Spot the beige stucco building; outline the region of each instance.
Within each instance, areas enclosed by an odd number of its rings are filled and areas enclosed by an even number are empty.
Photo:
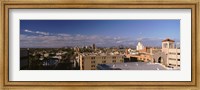
[[[167,65],[172,67],[175,68],[179,69],[180,67],[180,49],[177,48],[177,46],[176,48],[174,43],[175,41],[170,39],[166,39],[162,41],[162,52],[164,52],[167,56]]]
[[[168,67],[171,67],[175,69],[180,69],[180,63],[181,65],[180,61],[180,57],[181,59],[180,54],[180,48],[175,47],[175,41],[170,39],[166,39],[162,41],[162,52],[158,52],[153,55],[154,62],[160,63]]]
[[[136,50],[143,50],[144,48],[143,44],[140,42],[139,41],[136,47]]]
[[[124,61],[124,55],[118,55],[102,54],[80,54],[79,56],[80,66],[80,70],[96,70],[96,66],[99,64],[106,64],[119,63],[123,63]]]
[[[179,70],[180,67],[180,63],[181,65],[180,60],[180,49],[169,49],[168,58],[168,65],[174,67],[174,68],[178,68]]]

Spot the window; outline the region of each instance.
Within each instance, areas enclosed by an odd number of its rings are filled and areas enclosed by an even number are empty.
[[[165,43],[163,44],[164,48],[167,48],[167,43]]]
[[[170,63],[169,64],[169,65],[174,66],[176,66],[176,64]]]
[[[91,57],[91,59],[95,59],[95,57]]]
[[[114,59],[116,59],[116,57],[111,57]]]
[[[111,61],[114,63],[117,61],[115,60]]]
[[[180,59],[177,60],[180,61]]]
[[[106,57],[102,57],[102,59],[106,59]]]
[[[177,54],[180,55],[180,53]]]
[[[106,63],[106,61],[102,61],[102,63]]]
[[[175,60],[177,59],[171,58],[168,59],[171,60]]]
[[[173,43],[170,43],[169,46],[169,48],[173,48]]]
[[[95,61],[91,61],[91,63],[95,63]]]
[[[91,65],[91,67],[95,67],[95,65]]]
[[[169,54],[176,55],[176,53],[170,52],[169,53]]]

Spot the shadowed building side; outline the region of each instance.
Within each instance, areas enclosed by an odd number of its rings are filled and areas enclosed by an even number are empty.
[[[167,55],[163,52],[158,52],[160,53],[155,53],[153,56],[153,62],[156,63],[160,63],[166,66],[167,66]]]
[[[20,51],[20,69],[28,69],[29,67],[29,49],[23,48],[21,48]]]

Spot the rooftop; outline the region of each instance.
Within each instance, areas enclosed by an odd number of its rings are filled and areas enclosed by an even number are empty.
[[[117,54],[111,53],[113,54],[109,53],[83,53],[80,55],[85,56],[124,56],[124,54]]]
[[[168,70],[161,65],[157,63],[153,63],[143,62],[126,62],[128,63],[123,63],[109,64],[99,64],[97,67],[98,69],[103,70]]]
[[[171,42],[176,42],[173,40],[168,38],[162,41],[163,42],[168,42],[166,41]]]

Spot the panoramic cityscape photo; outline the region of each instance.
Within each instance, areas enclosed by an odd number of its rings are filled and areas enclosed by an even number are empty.
[[[20,20],[20,70],[181,70],[180,51],[180,20]]]

